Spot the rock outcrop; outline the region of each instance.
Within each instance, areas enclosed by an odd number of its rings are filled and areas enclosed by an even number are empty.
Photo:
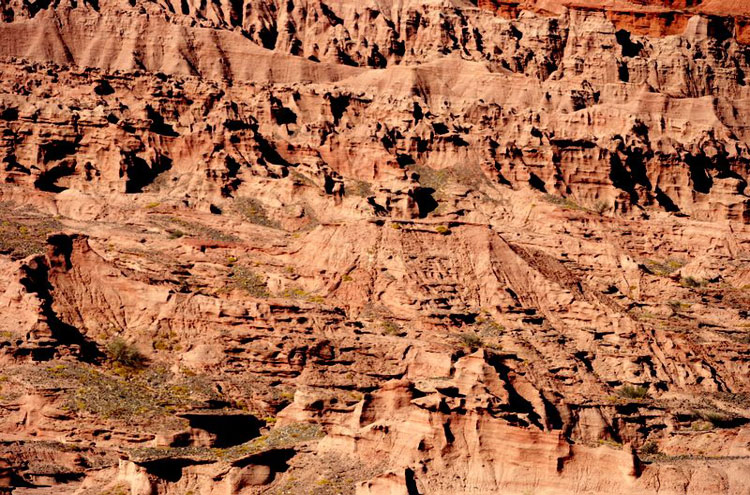
[[[750,490],[750,336],[750,88],[750,10],[745,2],[722,0],[491,0],[389,1],[248,0],[237,2],[109,0],[9,2],[2,4],[0,32],[0,494],[234,495],[295,493],[376,495],[533,493],[734,494]]]

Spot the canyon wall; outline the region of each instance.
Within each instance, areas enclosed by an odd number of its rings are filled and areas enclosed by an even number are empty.
[[[750,359],[750,88],[750,8],[738,1],[690,1],[311,0],[175,1],[112,0],[8,2],[2,4],[0,36],[0,494],[188,494],[440,495],[509,493],[732,494],[748,492],[750,480]]]

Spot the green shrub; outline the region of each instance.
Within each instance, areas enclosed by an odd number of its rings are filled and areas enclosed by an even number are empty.
[[[62,229],[62,224],[56,219],[45,217],[29,217],[22,220],[25,224],[11,220],[0,220],[0,254],[8,254],[14,259],[22,258],[30,255],[43,253],[46,249],[47,237],[56,230]],[[5,209],[0,204],[0,217],[8,218],[16,213]]]
[[[232,234],[228,234],[197,222],[188,221],[180,218],[171,217],[167,220],[175,227],[168,227],[167,230],[170,234],[170,238],[174,239],[185,236],[192,236],[211,240],[217,242],[237,242],[241,239]]]
[[[292,299],[304,299],[311,295],[302,288],[298,286],[293,285],[286,288],[281,292],[281,297]]]
[[[395,323],[391,321],[383,321],[381,325],[382,332],[384,335],[397,336],[402,335],[402,329]]]
[[[107,344],[107,351],[111,359],[115,362],[123,366],[130,368],[135,368],[142,367],[146,362],[145,356],[133,346],[129,344],[122,338],[116,337]]]
[[[730,424],[735,418],[733,415],[726,413],[718,411],[701,411],[699,415],[703,420],[708,422],[714,427],[721,428],[725,427]]]
[[[243,197],[235,199],[235,210],[249,222],[254,224],[272,228],[279,228],[279,224],[268,217],[265,207],[262,203],[252,198]]]
[[[653,274],[658,276],[667,277],[686,264],[684,261],[671,259],[662,262],[650,259],[644,262],[646,269]]]
[[[673,300],[671,300],[667,302],[667,304],[670,309],[672,313],[672,316],[675,316],[679,314],[679,313],[683,308],[683,303],[679,301]]]
[[[301,299],[314,304],[325,304],[325,299],[323,296],[308,292],[304,289],[296,285],[291,285],[284,289],[278,296],[289,299]]]
[[[263,277],[257,274],[247,267],[243,266],[234,266],[230,274],[230,283],[231,287],[242,290],[254,297],[261,298],[266,298],[270,297],[266,281]]]
[[[216,459],[225,460],[237,459],[255,453],[276,449],[289,448],[301,443],[319,440],[325,435],[321,426],[316,424],[297,423],[294,423],[283,426],[274,428],[267,433],[250,441],[243,444],[223,449],[212,449],[211,453]]]
[[[100,494],[102,495],[128,495],[130,492],[130,488],[128,484],[122,483],[118,483],[105,491]]]
[[[502,335],[505,331],[505,327],[492,319],[488,317],[480,317],[476,322],[480,335],[487,337],[498,337]]]
[[[439,227],[438,225],[435,229],[436,232],[442,235],[450,235],[451,232],[449,228],[445,226],[441,225]]]
[[[609,438],[605,439],[599,439],[598,442],[599,445],[607,446],[611,448],[618,449],[618,450],[622,448],[622,443]]]
[[[655,442],[651,441],[644,444],[639,450],[641,454],[652,456],[660,454],[658,445]]]
[[[543,198],[549,203],[562,208],[571,210],[586,211],[586,209],[569,198],[565,198],[551,194],[545,194]]]
[[[644,399],[648,398],[648,389],[644,387],[639,386],[624,385],[617,390],[617,395],[623,398],[638,399]]]
[[[462,333],[459,337],[459,341],[463,347],[467,347],[473,350],[479,348],[483,346],[483,341],[481,337],[475,334],[471,333]]]
[[[175,416],[175,411],[196,408],[211,400],[224,402],[227,398],[218,392],[212,379],[204,375],[189,376],[173,373],[155,363],[143,369],[133,370],[116,363],[112,370],[105,367],[76,363],[71,363],[42,368],[32,377],[36,383],[50,383],[64,390],[62,408],[71,412],[80,412],[133,425],[157,424],[166,429],[186,427],[186,421]]]
[[[712,423],[708,421],[700,420],[698,420],[691,423],[690,429],[693,431],[709,431],[714,428],[713,427]]]
[[[593,207],[593,211],[600,215],[602,215],[611,208],[611,206],[608,202],[604,201],[599,201],[595,203]]]
[[[372,186],[370,183],[363,181],[355,180],[352,184],[351,191],[356,195],[362,197],[368,197],[373,195]]]
[[[681,286],[689,288],[698,288],[702,287],[707,284],[705,281],[697,279],[691,276],[681,278]]]

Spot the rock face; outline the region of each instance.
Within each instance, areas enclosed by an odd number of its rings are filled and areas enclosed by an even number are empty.
[[[439,495],[468,494],[736,494],[750,491],[750,127],[750,6],[740,0],[446,0],[442,1],[254,0],[239,2],[112,0],[9,2],[2,3],[0,36],[0,494],[239,495],[260,494]]]

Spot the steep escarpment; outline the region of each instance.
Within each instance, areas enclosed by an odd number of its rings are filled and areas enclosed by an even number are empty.
[[[400,28],[378,11],[384,27],[375,34],[359,30],[361,11],[342,10],[334,27],[306,17],[283,22],[312,26],[322,32],[305,34],[294,27],[295,40],[277,37],[271,53],[252,30],[182,27],[189,17],[179,16],[167,28],[147,14],[134,15],[141,28],[116,28],[123,33],[147,31],[163,38],[138,37],[140,48],[131,52],[128,44],[113,37],[106,17],[81,7],[40,11],[31,19],[6,24],[8,43],[35,38],[13,30],[38,25],[37,42],[61,48],[48,24],[64,13],[71,18],[61,27],[81,55],[29,48],[56,63],[98,68],[61,74],[55,69],[31,63],[23,84],[7,78],[5,107],[17,120],[6,121],[11,133],[42,111],[58,135],[37,152],[33,137],[28,148],[23,137],[8,152],[7,174],[22,175],[32,160],[40,160],[45,170],[30,175],[38,188],[55,191],[55,183],[87,167],[107,167],[106,172],[88,170],[91,182],[100,182],[117,170],[116,182],[125,177],[125,192],[138,192],[164,170],[177,175],[173,156],[189,135],[190,149],[177,160],[184,171],[197,169],[236,185],[234,166],[249,160],[212,147],[231,133],[241,146],[248,146],[240,134],[253,134],[257,149],[281,148],[287,150],[261,163],[315,161],[329,171],[362,179],[378,177],[388,165],[396,170],[443,169],[465,159],[513,186],[528,184],[544,192],[575,196],[583,204],[604,200],[623,210],[635,204],[712,218],[747,219],[748,205],[744,190],[748,168],[744,120],[747,64],[745,47],[732,37],[727,20],[691,15],[680,36],[640,37],[621,26],[614,11],[569,10],[561,18],[526,15],[511,22],[479,9],[449,11],[430,5],[406,8],[396,14],[404,23]],[[83,107],[40,108],[23,96],[33,94],[32,84],[46,86],[62,77],[67,79],[60,96],[82,98]],[[95,147],[113,131],[124,144],[105,148],[107,166],[90,160]],[[322,48],[325,38],[338,39],[343,32],[348,40],[346,49]],[[236,36],[234,52],[245,55],[236,60],[221,44],[225,36]],[[378,58],[360,47],[401,46]],[[150,71],[186,76],[185,82],[145,75]],[[93,17],[97,27],[78,33],[73,31],[86,24],[76,16]],[[110,38],[114,52],[99,48],[98,37]],[[27,52],[6,45],[7,54],[24,57]],[[297,7],[289,12],[312,15],[313,9]],[[196,41],[210,33],[208,46]],[[190,50],[181,48],[189,33]],[[293,81],[317,81],[304,87]],[[421,19],[412,29],[408,18]],[[206,132],[216,137],[194,137]],[[185,75],[203,76],[202,82]]]
[[[0,490],[13,493],[252,494],[660,493],[740,493],[748,489],[750,278],[750,160],[747,13],[740,3],[668,1],[612,2],[409,1],[81,2],[5,2],[0,31]]]

